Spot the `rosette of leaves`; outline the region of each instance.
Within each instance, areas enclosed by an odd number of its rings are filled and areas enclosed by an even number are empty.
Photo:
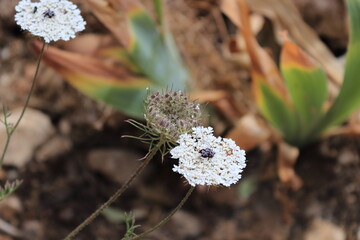
[[[88,54],[61,50],[53,47],[48,47],[44,55],[44,61],[76,88],[90,97],[103,102],[132,117],[143,118],[143,101],[147,94],[147,87],[153,91],[160,91],[170,86],[174,90],[184,90],[188,74],[183,64],[173,39],[164,22],[163,9],[163,4],[161,0],[154,0],[155,20],[137,0],[123,0],[119,1],[109,0],[86,0],[87,5],[104,26],[110,31],[116,43],[109,46],[103,46]],[[87,38],[86,34],[75,40],[81,42],[82,38]],[[38,50],[40,44],[34,44]]]
[[[360,27],[360,0],[347,0],[347,8],[349,16],[350,36],[346,58],[345,72],[340,92],[334,100],[328,98],[327,76],[320,66],[306,53],[295,44],[286,40],[282,49],[280,61],[281,74],[273,61],[264,49],[260,47],[250,29],[249,17],[247,11],[242,10],[241,20],[243,24],[242,31],[252,63],[252,87],[257,105],[262,114],[282,135],[287,142],[295,146],[302,146],[320,137],[324,131],[345,121],[360,105],[360,82],[358,78],[360,71]],[[241,10],[246,8],[244,1],[239,1]]]

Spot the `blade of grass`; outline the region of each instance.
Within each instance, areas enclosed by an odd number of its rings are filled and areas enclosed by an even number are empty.
[[[314,136],[318,136],[323,131],[330,127],[341,123],[347,119],[351,113],[355,111],[360,106],[360,80],[359,82],[360,71],[360,0],[347,0],[347,8],[350,20],[350,38],[346,58],[346,62],[344,80],[338,96],[326,115],[314,130],[312,134]]]
[[[163,1],[161,0],[153,0],[153,4],[155,9],[156,17],[156,18],[158,25],[162,26],[163,24]]]

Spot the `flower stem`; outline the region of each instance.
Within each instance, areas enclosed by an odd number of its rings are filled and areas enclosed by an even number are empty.
[[[188,191],[184,198],[181,201],[177,206],[169,215],[162,220],[156,225],[152,228],[148,230],[143,233],[132,238],[132,240],[139,239],[145,236],[159,228],[168,222],[173,215],[181,208],[190,196],[193,191],[195,187],[191,187]]]
[[[46,44],[45,42],[44,42],[39,56],[37,62],[37,64],[31,87],[28,94],[24,105],[21,113],[17,121],[14,126],[9,129],[9,124],[7,121],[7,117],[8,117],[4,107],[3,106],[4,123],[6,130],[7,137],[6,140],[4,148],[1,156],[0,163],[0,169],[1,169],[6,153],[7,152],[11,137],[14,132],[20,123],[29,104],[29,102],[33,92],[37,78],[40,67],[41,60],[42,60]]]
[[[118,189],[109,199],[109,200],[102,205],[94,212],[79,225],[69,234],[63,239],[66,240],[70,240],[72,239],[89,224],[99,215],[100,215],[102,211],[108,207],[117,199],[122,195],[125,190],[129,187],[132,182],[142,171],[147,165],[150,161],[155,155],[164,143],[161,140],[158,144],[153,147],[147,155],[145,159],[142,163],[136,170],[123,186]]]

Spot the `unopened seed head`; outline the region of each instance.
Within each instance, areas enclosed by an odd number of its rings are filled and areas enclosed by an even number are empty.
[[[189,101],[186,95],[179,91],[170,91],[164,94],[157,92],[149,95],[146,100],[145,118],[149,127],[155,132],[166,138],[166,140],[175,143],[178,139],[180,135],[191,131],[192,128],[201,125],[202,119],[202,114],[200,110],[199,104]]]

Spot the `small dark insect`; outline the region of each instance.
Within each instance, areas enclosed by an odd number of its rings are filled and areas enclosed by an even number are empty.
[[[34,15],[37,11],[37,7],[35,6],[33,11]]]
[[[203,158],[209,158],[207,159],[214,157],[215,153],[212,149],[208,148],[204,148],[206,149],[201,149],[199,152]]]
[[[49,9],[47,10],[43,13],[44,17],[46,17],[51,18],[55,16],[55,15],[54,11],[52,11]]]

